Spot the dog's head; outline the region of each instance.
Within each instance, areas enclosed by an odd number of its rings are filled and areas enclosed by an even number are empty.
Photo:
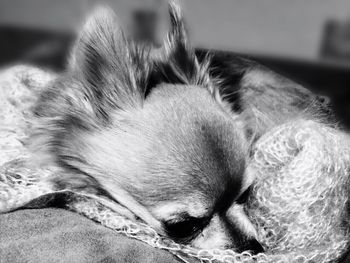
[[[45,131],[40,135],[48,139],[44,142],[49,146],[49,153],[61,167],[66,168],[68,175],[56,180],[61,187],[98,188],[161,233],[183,243],[188,243],[201,248],[232,248],[238,251],[247,250],[261,252],[262,248],[256,239],[256,232],[244,212],[243,206],[253,180],[252,173],[247,170],[246,160],[248,151],[242,128],[226,103],[222,100],[218,90],[208,73],[208,62],[199,63],[187,40],[183,22],[177,5],[171,2],[170,7],[171,28],[162,49],[154,49],[150,43],[139,41],[123,32],[114,13],[108,9],[100,10],[88,21],[75,47],[70,68],[66,74],[56,81],[50,89],[43,93],[35,111],[46,122]]]

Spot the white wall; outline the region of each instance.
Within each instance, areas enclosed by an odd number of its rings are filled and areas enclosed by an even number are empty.
[[[219,48],[232,49],[238,51],[251,52],[307,58],[314,59],[317,57],[324,23],[327,18],[343,18],[350,17],[350,0],[221,0],[217,1],[209,0],[185,0],[189,23],[191,26],[194,39],[200,45]]]
[[[326,19],[332,17],[350,17],[350,0],[183,0],[189,26],[190,26],[193,40],[197,45],[221,49],[228,49],[236,51],[288,56],[310,59],[317,59],[319,44],[322,32],[322,28]],[[81,20],[86,9],[85,2],[94,0],[0,0],[0,23],[23,24],[30,27],[34,26],[61,29],[67,29]],[[126,0],[115,0],[118,7],[118,2]]]

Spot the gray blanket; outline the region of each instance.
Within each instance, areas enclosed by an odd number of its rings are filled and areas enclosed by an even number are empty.
[[[35,263],[44,262],[72,262],[76,263],[83,262],[129,262],[156,263],[166,262],[171,263],[179,262],[176,257],[169,253],[159,249],[155,249],[146,244],[130,238],[117,234],[111,230],[75,213],[60,209],[53,209],[30,210],[22,210],[6,214],[0,215],[0,263],[31,262]]]

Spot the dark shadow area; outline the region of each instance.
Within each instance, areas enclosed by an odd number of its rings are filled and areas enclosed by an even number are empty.
[[[20,63],[28,63],[56,70],[60,70],[64,67],[70,46],[74,37],[73,35],[42,30],[27,29],[16,27],[0,26],[0,67]]]

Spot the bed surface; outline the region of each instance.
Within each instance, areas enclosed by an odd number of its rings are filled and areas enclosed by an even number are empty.
[[[102,226],[78,214],[60,209],[42,209],[38,210],[21,210],[14,212],[0,215],[0,262],[10,262],[14,263],[19,262],[57,262],[126,262],[159,263],[163,262],[174,263],[179,262],[176,257],[165,251],[158,249],[154,249],[150,246],[134,239],[128,238]]]

